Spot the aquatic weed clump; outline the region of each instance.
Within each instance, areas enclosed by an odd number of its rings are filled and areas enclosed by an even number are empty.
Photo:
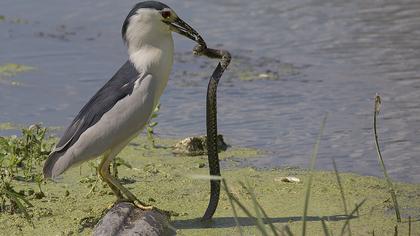
[[[22,136],[18,137],[16,136],[4,137],[0,137],[0,156],[1,158],[0,165],[2,169],[4,168],[8,170],[12,176],[18,176],[22,177],[27,181],[35,181],[37,177],[40,173],[37,169],[48,156],[52,148],[52,144],[46,140],[46,135],[47,129],[38,124],[34,124],[27,128],[22,128]]]
[[[18,181],[36,182],[39,189],[37,196],[41,197],[44,195],[41,189],[41,185],[43,180],[42,175],[41,168],[43,161],[48,157],[53,144],[46,139],[47,128],[45,128],[38,124],[22,129],[22,135],[20,136],[0,137],[0,212],[5,212],[14,213],[19,210],[24,213],[26,218],[30,218],[25,208],[32,206],[23,193],[15,191],[15,187]]]

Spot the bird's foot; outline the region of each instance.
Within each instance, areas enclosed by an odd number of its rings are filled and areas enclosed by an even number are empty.
[[[140,209],[146,211],[155,211],[159,213],[168,217],[169,219],[172,215],[176,215],[176,213],[175,212],[161,209],[154,206],[146,205],[143,203],[137,200],[137,203],[132,203]]]
[[[140,209],[146,211],[155,211],[163,215],[164,215],[169,218],[172,216],[174,216],[179,215],[176,212],[168,210],[164,210],[156,207],[154,206],[146,205],[143,203],[137,200],[137,203],[132,203]]]
[[[114,206],[118,204],[123,202],[127,202],[131,203],[138,208],[144,211],[155,211],[170,218],[172,216],[176,216],[179,214],[173,211],[160,209],[154,206],[148,205],[138,200],[139,199],[133,200],[135,201],[125,198],[119,198],[108,208],[110,209]]]
[[[133,204],[137,207],[142,210],[147,211],[155,210],[156,208],[153,206],[145,205],[145,204],[140,202],[136,203],[134,202]]]
[[[117,198],[117,199],[113,204],[112,206],[116,205],[120,203],[125,202],[131,203],[137,207],[138,208],[145,211],[152,210],[156,209],[155,208],[155,207],[147,205],[146,204],[142,202],[137,199],[131,200],[133,199],[123,198]]]

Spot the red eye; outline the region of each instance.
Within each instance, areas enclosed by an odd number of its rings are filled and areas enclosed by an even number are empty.
[[[169,11],[162,11],[161,14],[164,19],[165,17],[165,19],[170,17],[171,16],[171,12]]]

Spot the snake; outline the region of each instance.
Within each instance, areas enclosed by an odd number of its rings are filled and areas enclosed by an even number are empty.
[[[224,50],[208,48],[204,40],[201,40],[197,46],[193,50],[193,54],[201,56],[201,55],[220,60],[209,80],[207,89],[206,106],[206,118],[207,140],[207,151],[210,177],[211,176],[221,177],[220,169],[218,151],[218,141],[217,118],[217,89],[219,81],[221,77],[231,61],[231,55],[228,51]],[[217,208],[220,196],[220,188],[221,182],[220,178],[210,178],[210,199],[206,210],[202,218],[202,221],[207,221],[211,220]]]

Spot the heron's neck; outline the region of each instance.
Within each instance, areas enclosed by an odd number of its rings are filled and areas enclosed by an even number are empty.
[[[171,35],[159,38],[157,37],[149,38],[142,40],[140,40],[134,43],[128,41],[128,50],[129,58],[139,72],[145,71],[152,72],[156,70],[160,70],[168,68],[171,69],[173,62],[173,40]]]
[[[155,94],[157,103],[163,91],[166,86],[170,73],[172,69],[173,61],[173,41],[172,36],[169,37],[163,37],[151,43],[141,42],[134,45],[129,45],[128,51],[129,53],[129,59],[140,74],[146,73],[152,75],[155,86],[156,92]]]

